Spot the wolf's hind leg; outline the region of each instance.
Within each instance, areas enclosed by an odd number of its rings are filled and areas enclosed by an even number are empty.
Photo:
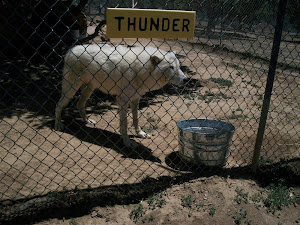
[[[72,84],[70,81],[64,79],[62,83],[62,92],[61,97],[58,103],[57,104],[55,112],[55,117],[56,115],[54,129],[60,131],[63,129],[63,125],[61,121],[61,114],[63,109],[69,102],[73,97],[75,94],[79,89],[81,85],[81,83],[79,80],[76,82]]]
[[[96,124],[96,122],[88,118],[87,119],[86,113],[85,106],[86,108],[86,103],[89,98],[92,94],[94,90],[94,88],[90,86],[83,86],[82,92],[80,97],[77,103],[77,109],[78,109],[81,116],[86,123]]]

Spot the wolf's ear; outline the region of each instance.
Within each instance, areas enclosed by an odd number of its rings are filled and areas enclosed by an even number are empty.
[[[162,60],[162,59],[157,56],[153,55],[155,56],[151,56],[150,59],[153,65],[155,66],[159,64]]]

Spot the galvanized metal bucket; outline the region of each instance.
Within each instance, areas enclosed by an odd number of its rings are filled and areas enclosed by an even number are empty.
[[[226,163],[230,153],[230,146],[232,142],[232,137],[235,131],[235,127],[231,124],[227,122],[220,121],[207,119],[191,119],[177,122],[177,124],[179,131],[179,155],[185,160],[192,163],[196,164],[200,164],[208,166],[224,166]]]

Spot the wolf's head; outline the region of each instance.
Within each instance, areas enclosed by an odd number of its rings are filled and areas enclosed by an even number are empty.
[[[152,64],[157,67],[156,68],[155,70],[159,72],[160,75],[161,73],[161,77],[160,81],[166,84],[169,83],[179,86],[183,85],[187,80],[189,80],[184,74],[180,68],[180,64],[178,60],[173,52],[168,52],[164,55],[154,55],[150,57]]]

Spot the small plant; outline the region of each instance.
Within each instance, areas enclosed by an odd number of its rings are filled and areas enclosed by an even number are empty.
[[[153,215],[150,215],[150,216],[142,219],[143,224],[144,223],[149,222],[153,222],[155,218]]]
[[[181,205],[184,207],[191,209],[193,204],[195,203],[195,199],[190,195],[186,197],[181,199]]]
[[[225,94],[221,92],[222,93],[217,94],[217,98],[219,99],[223,98],[224,99],[229,99],[229,97]]]
[[[242,55],[242,59],[252,58],[254,56],[252,52],[248,51],[247,52],[243,52]]]
[[[240,209],[240,215],[242,218],[246,218],[247,216],[247,211],[242,209]]]
[[[257,106],[255,107],[261,108],[262,107],[261,103],[257,102],[256,102],[251,105],[253,106]]]
[[[235,224],[239,225],[243,223],[242,222],[245,218],[246,220],[247,215],[247,211],[242,209],[240,209],[239,213],[236,213],[233,217]]]
[[[261,193],[258,193],[254,194],[254,195],[250,197],[250,201],[251,199],[254,203],[256,207],[260,207],[262,205],[258,204],[261,203],[263,200],[263,195],[262,197]]]
[[[152,196],[147,199],[149,207],[150,206],[152,206],[154,204],[155,200],[156,199]]]
[[[213,92],[207,91],[206,90],[205,94],[202,95],[201,93],[198,97],[199,100],[205,100],[206,103],[210,103],[214,98],[215,94]]]
[[[287,206],[291,203],[293,202],[289,194],[288,188],[280,183],[278,185],[272,184],[267,188],[269,191],[269,193],[266,199],[265,198],[263,202],[265,206],[266,208],[267,206],[268,211],[274,214],[277,211],[281,210],[283,206]]]
[[[274,162],[274,159],[271,158],[267,158],[263,156],[261,156],[259,160],[260,165],[261,164],[272,163]]]
[[[236,216],[233,216],[235,224],[239,225],[240,224],[242,223],[242,218],[240,216],[234,215]]]
[[[213,99],[228,99],[229,97],[225,94],[221,92],[222,93],[215,93],[208,91],[206,91],[205,94],[199,94],[198,99],[201,100],[205,100],[206,103],[210,103]]]
[[[247,115],[239,114],[234,114],[234,112],[233,110],[233,115],[230,116],[229,119],[234,119],[243,118],[247,118]]]
[[[72,218],[69,223],[71,225],[78,225],[78,224],[74,218]]]
[[[136,205],[132,211],[131,211],[129,215],[130,219],[134,221],[135,222],[136,222],[145,214],[144,207],[143,208],[142,204],[137,204],[139,205]]]
[[[211,80],[215,83],[222,85],[220,86],[225,86],[230,87],[234,84],[233,83],[232,81],[221,78],[210,78],[210,80]]]
[[[150,222],[154,221],[155,217],[153,215],[149,215],[151,216],[148,218],[149,223]]]
[[[300,204],[300,193],[297,194],[297,196],[296,194],[292,200],[292,203],[296,204]]]
[[[255,88],[260,88],[260,86],[256,84],[252,83],[251,86]]]
[[[257,95],[259,96],[258,100],[263,100],[263,95],[261,94]]]
[[[209,215],[213,217],[215,215],[216,211],[217,210],[213,207],[212,206],[209,210]]]
[[[151,117],[146,120],[149,122],[155,122],[157,120],[155,118]]]
[[[166,205],[166,200],[161,198],[162,197],[150,197],[147,199],[148,203],[148,204],[150,208],[151,209],[153,210],[158,207],[161,208],[165,205]]]
[[[193,93],[189,94],[184,94],[184,98],[189,99],[187,100],[192,100],[197,96]]]
[[[156,205],[160,208],[162,208],[165,204],[166,206],[166,200],[164,199],[159,199],[158,201],[157,199]]]
[[[248,191],[246,194],[242,188],[237,187],[235,191],[236,191],[237,195],[238,196],[235,196],[234,200],[239,204],[244,203],[248,203]]]
[[[195,199],[190,195],[181,199],[181,205],[186,208],[188,208],[188,212],[189,210],[188,214],[189,218],[192,214],[191,213],[193,209],[193,205],[195,204]],[[196,205],[195,205],[196,207],[198,206]]]
[[[238,70],[243,69],[237,64],[228,64],[229,66],[233,68]]]

